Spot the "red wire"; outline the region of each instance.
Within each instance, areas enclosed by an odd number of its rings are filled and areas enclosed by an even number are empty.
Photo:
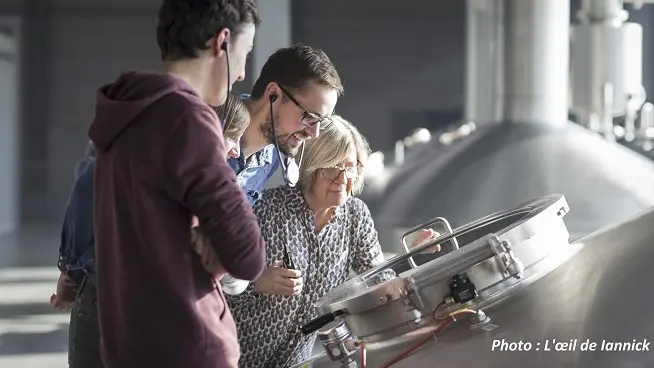
[[[382,365],[380,368],[387,368],[401,360],[411,353],[419,348],[423,345],[431,340],[435,334],[436,334],[449,324],[455,320],[453,316],[449,316],[449,317],[441,322],[429,335],[412,346],[411,346]]]
[[[449,324],[456,321],[455,316],[461,314],[477,314],[476,310],[462,309],[451,314],[444,319],[441,319],[439,325],[431,331],[429,335],[424,338],[383,364],[380,368],[387,368],[403,359],[429,341],[439,332]],[[366,368],[366,349],[364,341],[358,341],[357,343],[361,348],[361,368]]]

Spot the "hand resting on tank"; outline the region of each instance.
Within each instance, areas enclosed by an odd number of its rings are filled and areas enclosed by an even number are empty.
[[[439,237],[440,233],[436,232],[432,228],[428,229],[422,229],[420,232],[418,237],[409,245],[409,249],[411,249],[426,242],[430,241]],[[420,253],[433,253],[437,252],[441,250],[440,244],[437,244],[424,250]]]
[[[301,271],[297,270],[282,268],[282,261],[274,261],[272,265],[264,270],[261,276],[254,282],[254,292],[262,294],[273,294],[290,296],[297,295],[301,292],[303,285],[303,281],[301,275]]]
[[[372,277],[366,280],[365,284],[369,287],[383,283],[393,279],[398,276],[393,269],[389,268],[383,270]],[[408,247],[411,249],[417,246],[434,239],[438,238],[440,234],[432,229],[424,229],[419,232],[419,236],[415,238]],[[420,254],[433,253],[437,252],[441,250],[440,244],[436,244],[421,251]]]

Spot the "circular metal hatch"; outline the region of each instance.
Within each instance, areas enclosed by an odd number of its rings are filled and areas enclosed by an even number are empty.
[[[525,203],[512,210],[501,211],[465,225],[397,256],[341,285],[320,299],[314,306],[324,322],[343,317],[352,332],[361,339],[373,342],[395,337],[417,329],[455,310],[472,306],[479,306],[495,300],[517,285],[533,281],[562,263],[572,255],[567,250],[569,234],[562,217],[569,211],[565,196],[558,194],[544,197]],[[453,251],[419,266],[411,262],[412,268],[397,275],[393,268],[437,244],[451,242],[458,245]],[[434,220],[411,229],[415,231],[429,226]],[[555,254],[564,255],[559,257],[549,257]]]

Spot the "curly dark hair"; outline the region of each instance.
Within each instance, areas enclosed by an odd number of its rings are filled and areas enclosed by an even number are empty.
[[[159,10],[159,20],[157,28],[157,42],[161,52],[161,58],[165,61],[174,61],[197,58],[200,51],[208,49],[208,41],[223,29],[228,28],[236,38],[244,25],[249,24],[260,25],[260,19],[254,0],[164,0]]]
[[[263,96],[269,83],[275,82],[292,91],[301,92],[312,82],[335,89],[340,97],[343,93],[343,86],[339,75],[335,67],[325,52],[318,48],[300,44],[296,44],[290,47],[280,49],[270,56],[264,65],[259,76],[252,89],[251,98],[257,100]]]

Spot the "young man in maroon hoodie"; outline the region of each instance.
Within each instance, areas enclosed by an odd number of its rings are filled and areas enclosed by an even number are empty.
[[[262,273],[265,262],[265,249],[256,220],[233,171],[225,161],[225,146],[218,118],[210,105],[220,105],[225,101],[229,86],[244,79],[246,56],[252,48],[255,29],[259,19],[253,0],[164,0],[160,10],[157,38],[164,64],[162,73],[128,72],[98,91],[95,118],[88,134],[97,149],[94,184],[94,217],[99,316],[104,364],[108,368],[154,367],[199,368],[237,367],[239,352],[235,326],[221,290],[210,274],[205,271],[191,245],[191,220],[194,213],[226,271],[239,279],[254,280]]]

